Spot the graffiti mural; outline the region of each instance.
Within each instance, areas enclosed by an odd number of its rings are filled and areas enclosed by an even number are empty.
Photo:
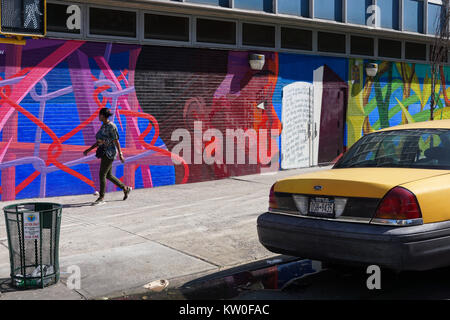
[[[160,135],[170,151],[179,143],[179,139],[173,139],[172,135],[177,130],[184,129],[192,138],[190,154],[184,154],[183,158],[189,162],[189,173],[188,182],[195,182],[246,174],[259,173],[265,166],[260,155],[270,158],[278,156],[278,137],[269,136],[270,130],[281,131],[281,124],[273,105],[272,100],[278,74],[278,57],[276,53],[266,53],[266,63],[264,69],[260,71],[251,70],[248,61],[249,52],[219,51],[201,49],[144,47],[139,58],[136,77],[136,92],[145,112],[153,115],[160,125]],[[235,132],[239,130],[246,132],[253,129],[257,136],[255,153],[251,153],[251,141],[240,146],[236,144],[232,146],[226,143],[227,130]],[[221,154],[221,158],[212,164],[205,163],[205,150],[214,155]],[[214,139],[197,139],[198,134],[202,138],[209,130],[217,130]],[[245,163],[239,163],[236,158],[239,152],[245,154]],[[176,178],[178,182],[183,172],[176,165]],[[267,135],[259,134],[266,129]],[[278,166],[278,157],[273,162]],[[231,154],[233,159],[225,159]]]
[[[366,76],[364,70],[365,61],[360,59],[349,59],[349,89],[347,115],[347,145],[350,146],[354,143],[363,135],[376,130],[402,124],[424,121],[430,120],[431,80],[431,69],[430,65],[400,62],[378,61],[378,71],[375,77]],[[450,106],[448,82],[448,68],[442,67],[439,73],[439,79],[436,89],[436,105],[434,113],[434,120],[450,118]]]
[[[134,82],[133,77],[140,48],[136,46],[90,43],[75,41],[36,40],[28,42],[26,46],[3,45],[1,59],[0,97],[1,101],[0,119],[1,137],[0,160],[2,201],[18,198],[41,197],[94,192],[99,186],[98,176],[99,162],[95,155],[83,157],[82,150],[95,142],[95,132],[99,129],[98,112],[103,107],[112,108],[114,121],[118,126],[126,161],[125,165],[114,162],[114,171],[128,184],[143,187],[173,183],[172,155],[158,136],[158,124],[152,116],[142,111],[134,93]],[[153,165],[166,174],[152,175]],[[185,175],[187,180],[188,169],[185,165]],[[108,190],[113,191],[111,184]]]
[[[295,84],[304,86],[309,83],[313,86],[313,97],[310,108],[312,116],[309,120],[310,127],[302,126],[300,130],[310,130],[302,135],[311,137],[311,146],[307,148],[303,145],[292,148],[303,151],[296,156],[283,154],[288,150],[280,150],[284,157],[292,157],[297,158],[295,162],[301,166],[310,166],[333,161],[343,150],[343,145],[345,130],[345,115],[347,104],[347,65],[347,59],[342,58],[280,53],[279,76],[274,96],[274,102],[276,109],[283,113],[286,106],[282,106],[283,100],[277,98],[283,96],[283,89]]]
[[[270,129],[281,132],[281,124],[272,101],[278,75],[278,54],[266,53],[267,60],[264,70],[252,71],[248,64],[248,52],[219,51],[86,42],[81,41],[31,40],[24,46],[0,45],[0,130],[1,200],[91,193],[98,189],[99,160],[92,154],[84,158],[82,151],[95,142],[95,133],[99,128],[98,113],[101,108],[108,107],[113,111],[113,119],[119,130],[121,146],[126,160],[123,166],[118,160],[113,163],[114,173],[126,184],[138,188],[150,188],[155,186],[218,179],[235,175],[258,173],[265,168],[276,171],[278,163],[278,135],[272,135]],[[256,134],[256,154],[250,142],[241,145],[218,144],[219,134],[227,138],[227,130],[253,130]],[[184,129],[195,137],[195,127],[200,124],[200,143],[194,139],[190,142],[192,159],[187,154],[171,152],[178,142],[173,136],[174,131]],[[193,159],[198,154],[216,158],[219,151],[224,155],[244,153],[246,157],[245,163],[228,162],[196,163]],[[209,129],[215,129],[216,135],[207,136]],[[114,191],[115,187],[109,183],[106,191]]]

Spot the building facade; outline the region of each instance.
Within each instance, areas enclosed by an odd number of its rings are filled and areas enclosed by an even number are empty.
[[[331,162],[365,133],[397,124],[428,120],[430,116],[431,78],[430,53],[442,8],[440,1],[422,0],[295,0],[75,1],[47,0],[47,35],[41,39],[27,39],[25,44],[0,44],[0,144],[1,200],[93,193],[98,187],[99,160],[93,155],[83,156],[83,151],[95,142],[95,133],[99,129],[98,112],[103,106],[112,109],[126,160],[125,165],[116,160],[113,167],[116,175],[133,188],[148,188],[179,183],[196,182],[284,169],[306,167]],[[449,118],[448,66],[440,68],[435,119]],[[108,185],[108,191],[114,191],[114,185]]]

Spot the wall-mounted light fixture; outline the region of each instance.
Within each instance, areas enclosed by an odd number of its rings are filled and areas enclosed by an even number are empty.
[[[249,57],[249,63],[252,70],[262,70],[264,66],[265,62],[265,56],[262,54],[250,54]]]
[[[371,77],[375,77],[378,71],[378,64],[374,63],[367,63],[365,67],[366,72],[367,76]]]

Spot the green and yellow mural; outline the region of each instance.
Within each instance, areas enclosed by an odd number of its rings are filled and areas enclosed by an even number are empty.
[[[367,61],[360,59],[349,59],[348,70],[349,79],[348,84],[349,89],[347,115],[347,147],[351,146],[363,135],[380,129],[402,124],[424,121],[430,120],[430,104],[432,91],[431,78],[431,66],[425,64],[385,61],[378,61],[378,71],[376,77],[368,77],[365,73],[365,66]],[[445,119],[450,119],[450,88],[447,88],[449,68],[441,66],[435,92],[436,105],[433,114],[434,120]]]

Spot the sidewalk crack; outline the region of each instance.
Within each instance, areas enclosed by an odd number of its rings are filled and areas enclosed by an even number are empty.
[[[76,289],[70,289],[75,292],[85,300],[89,300],[90,299],[78,290]],[[66,279],[62,279],[60,278],[59,282],[63,284],[67,287],[68,287]]]
[[[202,261],[209,264],[220,268],[222,266],[215,263],[209,261],[201,257],[182,251],[178,249],[165,244],[158,241],[147,238],[143,236],[127,230],[121,228],[113,225],[108,225],[111,227],[116,229],[130,234],[141,238],[158,244],[165,247],[183,254]]]
[[[228,178],[233,180],[246,182],[260,184],[267,185],[267,183],[264,183],[256,181],[242,179],[234,177],[232,177]]]
[[[165,244],[155,240],[150,240],[149,238],[149,241],[152,241],[161,245],[168,248],[184,254],[186,255],[202,261],[209,264],[217,267],[219,268],[223,267],[221,265],[214,263],[203,258],[186,252],[178,250],[178,249]]]

